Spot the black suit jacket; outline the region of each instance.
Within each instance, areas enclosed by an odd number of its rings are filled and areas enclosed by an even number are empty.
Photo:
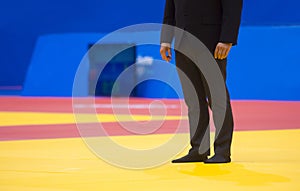
[[[205,44],[209,49],[213,49],[217,42],[233,43],[234,46],[237,42],[237,40],[240,23],[242,7],[243,0],[166,0],[164,16],[163,20],[163,24],[172,25],[187,31],[193,34]],[[172,31],[166,31],[163,26],[161,36],[161,42],[169,43],[173,40],[173,35]]]

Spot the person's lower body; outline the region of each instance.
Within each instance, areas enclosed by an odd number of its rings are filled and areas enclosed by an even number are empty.
[[[181,53],[176,51],[176,64],[178,71],[179,76],[181,83],[185,102],[188,108],[188,114],[190,130],[190,140],[191,148],[189,151],[188,155],[176,160],[172,161],[173,163],[188,162],[222,163],[229,162],[231,161],[230,157],[232,152],[230,152],[233,130],[233,119],[229,95],[227,88],[225,93],[227,97],[226,106],[226,111],[223,125],[220,127],[216,127],[216,134],[214,144],[215,155],[210,159],[206,159],[210,154],[210,143],[209,112],[210,103],[212,102],[208,86],[204,77],[200,70],[197,67],[191,60]],[[226,69],[227,59],[223,60],[217,60],[217,61],[225,82],[226,78]],[[192,84],[193,88],[189,85]]]

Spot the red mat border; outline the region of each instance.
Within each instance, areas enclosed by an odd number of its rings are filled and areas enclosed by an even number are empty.
[[[300,102],[280,101],[232,101],[232,105],[235,123],[235,130],[238,131],[276,130],[293,129],[300,129]],[[13,140],[44,139],[81,137],[75,124],[62,124],[46,125],[43,124],[39,125],[4,126],[0,126],[0,141]],[[37,112],[72,113],[72,98],[36,97],[0,97],[0,111],[5,112]],[[109,123],[102,123],[104,129],[109,136],[136,135],[124,129],[118,122],[111,122]],[[178,120],[167,120],[169,121],[164,121],[162,127],[152,134],[158,134],[175,133],[178,125]],[[154,99],[131,98],[129,103],[138,104],[152,103]],[[188,133],[188,123],[185,119],[179,130],[179,133]],[[135,109],[130,111],[134,114],[150,114],[148,109],[141,110],[139,109]],[[104,104],[110,103],[110,98],[96,98],[96,104],[106,103]],[[160,100],[167,104],[180,104],[181,100]],[[167,109],[168,115],[178,115],[178,109]],[[138,129],[138,123],[130,122],[125,122],[125,124],[134,128]],[[101,109],[101,113],[112,113],[112,109]],[[105,134],[98,134],[91,131],[89,136],[104,136]],[[89,124],[85,124],[88,129]]]

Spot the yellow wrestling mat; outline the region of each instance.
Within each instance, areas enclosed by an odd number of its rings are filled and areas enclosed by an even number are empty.
[[[115,167],[104,162],[93,154],[87,147],[81,138],[54,139],[36,140],[6,141],[0,142],[0,191],[68,191],[72,190],[85,191],[97,190],[102,191],[193,191],[209,190],[213,191],[217,190],[244,191],[273,191],[277,190],[288,191],[295,191],[300,190],[300,130],[278,130],[276,131],[249,131],[235,132],[232,153],[233,162],[229,164],[205,164],[201,163],[181,164],[174,164],[168,163],[156,168],[145,170],[128,170]],[[167,140],[172,134],[163,135],[147,135],[148,141],[139,141],[139,136],[117,136],[113,138],[119,142],[146,147],[157,140]],[[188,138],[187,134],[182,134]]]
[[[76,122],[75,118],[73,113],[52,113],[42,112],[44,113],[36,112],[0,112],[0,126],[10,126],[25,125],[58,124],[75,124]],[[187,119],[187,116],[162,116],[138,115],[106,114],[97,114],[97,119],[99,120],[93,122],[107,122],[128,121],[143,121],[164,120],[174,120]],[[78,116],[80,115],[81,119],[86,119],[86,121],[82,120],[79,122],[88,122],[86,123],[92,122],[91,120],[95,114],[77,114]]]

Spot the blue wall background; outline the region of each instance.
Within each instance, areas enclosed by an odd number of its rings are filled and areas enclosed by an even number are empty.
[[[44,36],[49,34],[86,33],[106,33],[132,24],[153,22],[160,23],[162,18],[164,4],[164,0],[139,1],[141,0],[113,0],[109,1],[101,0],[88,0],[84,1],[74,0],[42,0],[44,1],[32,0],[23,1],[17,0],[9,0],[1,3],[0,10],[0,38],[1,42],[0,49],[0,62],[1,66],[0,75],[0,86],[6,86],[23,85],[27,71],[33,56],[34,49],[40,36]],[[278,0],[244,0],[244,7],[242,21],[243,27],[262,26],[281,26],[300,25],[300,14],[297,12],[300,5],[300,0],[288,0],[284,1]],[[293,64],[293,71],[298,71],[299,64]],[[275,62],[274,66],[280,66],[280,62]],[[292,95],[290,99],[300,99]],[[249,98],[243,95],[236,98]],[[294,87],[293,91],[297,94],[298,90]],[[286,41],[293,40],[287,37]],[[272,30],[267,33],[272,35]],[[293,38],[299,38],[296,34]],[[286,53],[290,47],[286,47]],[[245,49],[239,48],[240,52]],[[287,95],[291,95],[292,93],[287,93]],[[266,48],[272,48],[267,46]],[[285,33],[289,37],[287,33]]]
[[[0,85],[22,85],[24,81],[27,67],[29,66],[36,41],[40,35],[58,33],[109,32],[132,24],[150,22],[159,22],[161,21],[164,4],[162,0],[149,0],[147,1],[135,0],[48,0],[12,0],[1,2],[0,11],[0,42],[1,40],[0,51],[1,54],[0,59],[1,66],[0,75]]]

